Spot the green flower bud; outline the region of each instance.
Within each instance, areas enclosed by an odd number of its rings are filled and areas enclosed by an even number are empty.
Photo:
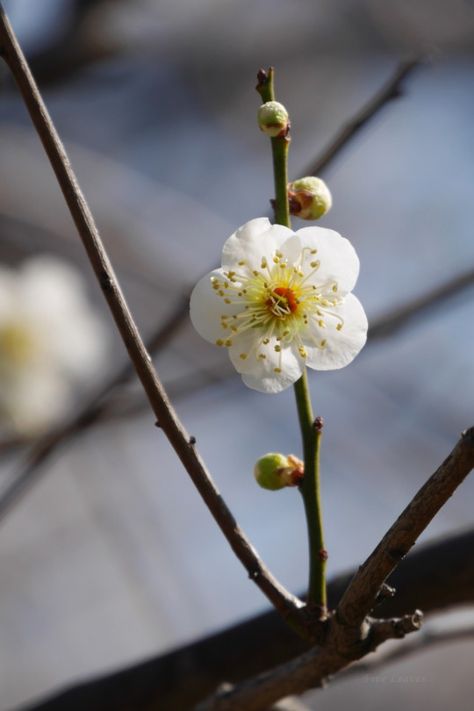
[[[271,137],[284,136],[287,134],[290,125],[288,113],[286,109],[281,103],[274,101],[270,101],[261,105],[258,110],[258,124],[260,129],[267,135]]]
[[[286,456],[280,453],[267,453],[256,462],[254,469],[254,475],[257,482],[261,487],[270,490],[276,490],[290,486],[295,486],[300,483],[303,477],[304,469],[303,462],[293,455]]]
[[[316,177],[308,176],[294,181],[288,184],[288,195],[291,214],[306,220],[317,220],[328,212],[332,205],[332,196],[327,186],[324,181]]]

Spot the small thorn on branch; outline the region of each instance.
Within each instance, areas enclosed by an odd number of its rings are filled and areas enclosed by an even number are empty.
[[[156,426],[154,427],[161,428],[161,425],[159,421],[157,419],[154,424]]]
[[[189,444],[192,446],[194,446],[196,443],[196,437],[194,436],[190,436],[189,440]]]

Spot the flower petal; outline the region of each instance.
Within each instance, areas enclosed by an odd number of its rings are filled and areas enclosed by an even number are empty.
[[[298,372],[283,370],[280,374],[273,373],[263,378],[248,374],[242,374],[242,380],[245,385],[250,388],[266,394],[275,394],[281,392],[289,387],[297,381],[302,376],[302,365],[301,368]]]
[[[317,251],[315,256],[306,251],[303,271],[310,271],[310,261],[319,261],[319,267],[312,277],[307,280],[308,284],[319,285],[329,283],[336,283],[339,295],[344,295],[352,291],[358,278],[360,263],[354,248],[349,241],[333,230],[314,226],[300,229],[295,234],[300,239],[301,249],[306,248]]]
[[[301,239],[298,237],[297,233],[292,233],[284,242],[279,249],[283,255],[284,259],[287,261],[289,266],[292,266],[299,263],[301,255],[302,249]]]
[[[349,364],[360,351],[366,342],[368,325],[367,318],[360,302],[353,294],[348,294],[339,306],[332,308],[332,311],[343,319],[344,324],[341,330],[337,330],[336,326],[338,321],[328,316],[325,320],[327,324],[327,328],[319,328],[317,320],[311,319],[305,332],[300,333],[308,354],[306,365],[311,368],[318,370],[329,370],[342,368]],[[319,344],[324,340],[326,345],[322,348],[314,344]]]
[[[294,234],[289,228],[279,225],[271,225],[267,218],[257,218],[245,224],[226,240],[222,254],[222,267],[226,270],[242,271],[243,266],[247,271],[260,270],[263,256],[270,262],[276,250],[279,250],[283,243]]]
[[[224,314],[232,315],[241,311],[241,306],[226,304],[223,300],[212,287],[211,278],[214,276],[221,280],[225,278],[222,269],[216,269],[201,278],[192,291],[190,302],[190,317],[194,327],[201,337],[210,342],[215,343],[217,339],[226,337],[221,324],[221,316]]]
[[[295,382],[302,374],[304,362],[299,355],[296,346],[283,347],[280,351],[274,350],[281,347],[276,338],[270,338],[268,344],[264,344],[253,328],[234,339],[234,343],[229,349],[229,357],[236,370],[243,375],[244,382],[254,389],[264,392],[279,392]]]

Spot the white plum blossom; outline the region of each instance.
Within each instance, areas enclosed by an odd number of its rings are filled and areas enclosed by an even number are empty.
[[[205,340],[227,349],[232,363],[247,386],[262,392],[275,393],[282,391],[301,377],[305,366],[319,370],[340,369],[351,362],[366,342],[368,324],[364,310],[358,299],[351,292],[359,274],[359,260],[351,243],[334,231],[319,227],[306,227],[295,232],[281,225],[271,225],[267,218],[257,218],[240,227],[223,245],[222,267],[209,273],[198,282],[191,295],[190,314],[194,327]]]
[[[106,330],[87,299],[83,282],[76,270],[56,258],[42,256],[28,259],[16,270],[0,266],[0,428],[5,433],[26,437],[36,435],[56,422],[66,413],[72,402],[75,386],[93,377],[104,363],[106,351]]]

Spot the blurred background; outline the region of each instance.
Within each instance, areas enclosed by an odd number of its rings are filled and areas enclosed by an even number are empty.
[[[472,274],[474,255],[471,212],[474,196],[473,130],[474,6],[467,0],[400,0],[395,4],[373,0],[114,0],[13,0],[4,2],[94,214],[133,312],[147,337],[177,310],[191,285],[218,260],[223,241],[239,224],[268,212],[272,181],[269,144],[256,127],[255,75],[259,66],[276,66],[277,97],[289,108],[292,122],[290,173],[295,178],[392,74],[401,59],[418,54],[429,59],[404,81],[404,96],[386,106],[330,165],[324,176],[332,192],[335,206],[322,222],[351,239],[361,257],[361,275],[355,291],[373,323],[450,282],[464,283],[450,299],[440,299],[406,325],[370,342],[354,363],[343,371],[310,374],[315,410],[324,417],[323,489],[330,576],[361,562],[424,480],[444,458],[472,417],[474,358]],[[72,682],[161,653],[266,608],[262,595],[247,579],[150,414],[134,383],[116,393],[106,417],[56,450],[37,481],[10,506],[0,528],[0,708],[6,711]],[[302,504],[296,491],[266,492],[257,487],[251,474],[255,460],[266,451],[301,452],[292,391],[270,397],[246,390],[221,351],[202,341],[185,318],[155,362],[231,509],[272,571],[296,593],[306,581],[306,537]],[[56,420],[62,422],[126,362],[48,163],[5,66],[0,68],[0,258],[4,269],[14,270],[38,255],[51,255],[82,274],[89,307],[101,322],[102,353],[72,390]],[[402,662],[375,679],[361,677],[330,686],[313,700],[320,711],[344,708],[394,709],[424,701],[432,710],[463,709],[474,691],[472,644],[463,642]],[[41,429],[16,428],[9,422],[0,438],[0,500],[22,470],[25,452]],[[474,481],[467,481],[429,527],[424,540],[472,524]],[[48,393],[43,397],[45,428],[54,401]],[[458,622],[466,625],[474,615],[465,609]]]

